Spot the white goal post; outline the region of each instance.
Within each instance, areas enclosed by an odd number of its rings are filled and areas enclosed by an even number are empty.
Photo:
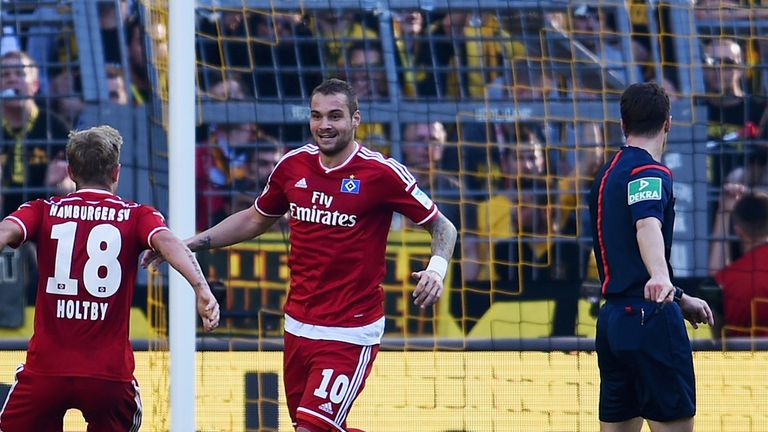
[[[169,102],[168,142],[169,152],[169,226],[180,238],[187,238],[195,233],[195,179],[194,175],[195,133],[195,52],[194,48],[195,32],[195,3],[184,0],[169,0],[169,60],[168,69]],[[196,430],[195,405],[196,401],[195,358],[196,327],[195,300],[193,291],[183,277],[172,269],[169,275],[169,315],[170,370],[170,396],[171,432],[187,432]]]

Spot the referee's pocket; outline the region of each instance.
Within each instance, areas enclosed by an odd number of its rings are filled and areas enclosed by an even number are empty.
[[[638,306],[633,305],[629,306],[617,305],[612,307],[613,309],[610,315],[608,331],[610,343],[614,352],[625,351],[633,351],[642,346],[645,336],[642,321],[642,309]]]

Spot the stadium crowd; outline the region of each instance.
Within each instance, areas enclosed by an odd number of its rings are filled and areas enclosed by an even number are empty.
[[[731,220],[720,216],[734,209],[734,188],[760,194],[768,185],[768,115],[766,111],[768,40],[760,37],[761,9],[740,8],[737,2],[699,0],[692,14],[697,20],[697,64],[680,66],[673,36],[653,37],[654,29],[669,27],[670,9],[648,12],[646,2],[630,1],[629,32],[622,33],[620,15],[608,5],[575,3],[563,11],[543,5],[531,10],[398,10],[388,14],[346,9],[292,13],[212,7],[198,9],[196,43],[199,99],[221,103],[267,101],[305,103],[314,87],[326,78],[339,77],[350,82],[363,103],[416,101],[428,104],[482,102],[500,109],[492,119],[457,115],[455,121],[410,121],[408,113],[392,113],[393,122],[364,121],[355,138],[369,148],[404,160],[444,213],[462,233],[453,271],[454,281],[581,281],[594,277],[585,195],[599,166],[619,147],[623,139],[618,123],[590,118],[508,114],[549,100],[570,104],[615,100],[629,81],[659,81],[674,98],[682,99],[692,76],[703,76],[703,89],[692,101],[706,110],[707,139],[696,143],[696,151],[707,156],[706,188],[709,213],[712,246],[729,249],[707,269],[713,274],[750,250],[740,246]],[[69,129],[84,127],[82,114],[87,106],[152,104],[165,80],[157,70],[168,58],[166,24],[152,20],[137,0],[98,1],[99,41],[100,62],[107,92],[94,99],[85,98],[86,77],[81,75],[84,47],[79,47],[74,21],[54,6],[4,0],[0,82],[3,135],[0,147],[3,218],[28,199],[74,190],[61,149]],[[208,227],[252,204],[281,156],[311,138],[304,125],[258,122],[211,122],[203,118],[196,131],[197,229]]]

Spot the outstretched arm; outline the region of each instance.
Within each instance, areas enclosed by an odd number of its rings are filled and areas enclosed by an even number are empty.
[[[276,222],[280,218],[274,218],[266,217],[256,210],[254,206],[248,208],[231,215],[216,225],[194,236],[186,241],[191,250],[196,251],[227,246],[251,239],[263,233]]]
[[[439,214],[435,220],[424,225],[425,229],[430,232],[432,239],[431,246],[432,254],[429,264],[425,270],[412,273],[412,277],[418,281],[417,286],[413,293],[414,304],[424,308],[437,302],[443,291],[443,280],[447,271],[448,263],[453,254],[457,233],[456,228],[444,215]]]
[[[8,220],[3,220],[0,224],[0,252],[9,244],[16,244],[22,240],[23,233],[20,227],[15,223]]]
[[[206,331],[211,331],[219,325],[220,311],[218,303],[213,295],[198,263],[189,248],[187,248],[181,240],[168,230],[162,230],[152,237],[152,245],[159,254],[190,283],[196,295],[198,312],[201,318]]]
[[[253,205],[228,217],[216,225],[188,239],[184,242],[193,252],[227,246],[251,239],[263,233],[280,218],[268,218],[257,211]],[[150,265],[159,265],[166,258],[154,251],[149,251],[144,254],[141,265],[146,268]]]

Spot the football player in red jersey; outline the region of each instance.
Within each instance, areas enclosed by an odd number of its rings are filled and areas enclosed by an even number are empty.
[[[26,362],[17,368],[16,380],[0,413],[0,428],[3,432],[62,431],[65,412],[71,408],[80,409],[90,432],[137,431],[141,423],[142,409],[139,388],[134,377],[134,358],[129,336],[129,321],[139,256],[143,250],[150,248],[160,254],[188,280],[197,295],[197,307],[206,331],[212,331],[219,323],[219,307],[196,260],[184,243],[168,230],[162,215],[154,208],[121,199],[115,194],[120,172],[119,160],[122,138],[116,130],[107,125],[71,133],[66,148],[69,175],[77,185],[77,190],[69,195],[26,202],[0,223],[0,249],[6,246],[16,247],[30,240],[36,244],[39,267],[34,332],[29,344]]]
[[[289,294],[285,305],[284,362],[284,382],[290,415],[297,432],[358,431],[346,427],[346,419],[352,405],[362,390],[378,351],[384,328],[383,290],[381,284],[384,278],[386,241],[394,211],[402,214],[432,234],[432,257],[426,269],[411,274],[418,283],[413,293],[414,303],[422,308],[433,305],[443,293],[443,281],[456,240],[456,229],[419,187],[410,172],[400,163],[362,146],[353,139],[361,120],[356,94],[347,82],[330,78],[312,92],[310,127],[314,141],[284,155],[273,170],[266,187],[250,208],[234,214],[215,226],[187,240],[187,245],[193,250],[223,247],[258,236],[285,214],[289,215],[291,249],[288,263],[291,273]],[[157,253],[149,253],[142,259],[145,266],[157,259]]]

